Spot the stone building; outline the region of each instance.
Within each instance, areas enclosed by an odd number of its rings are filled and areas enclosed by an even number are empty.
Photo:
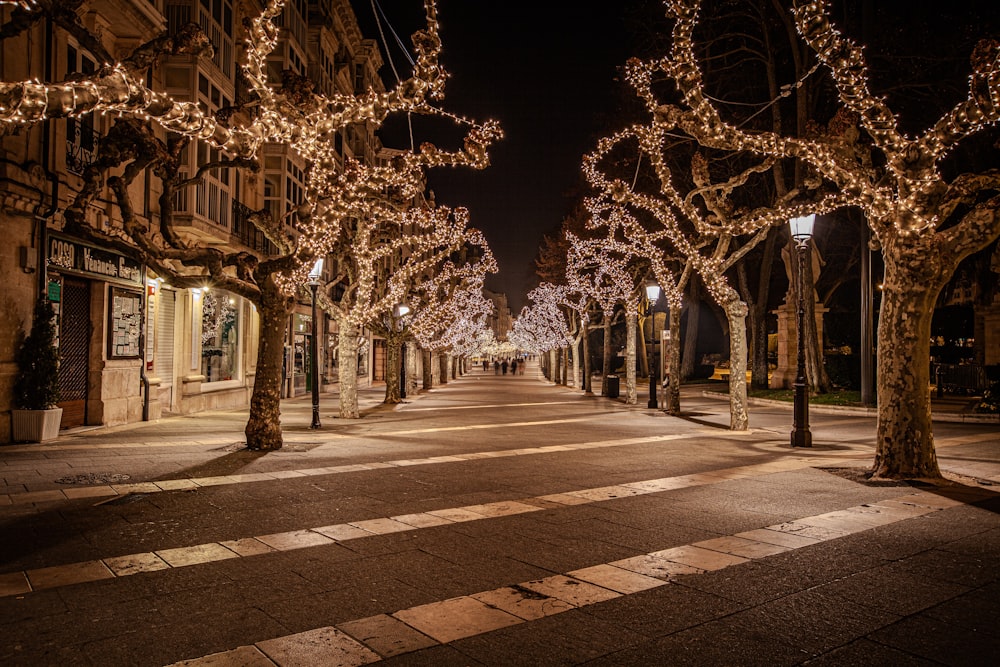
[[[247,406],[255,376],[258,318],[255,308],[241,297],[210,286],[178,289],[128,256],[64,233],[64,210],[81,188],[83,171],[95,160],[99,138],[108,131],[113,119],[95,113],[86,115],[0,131],[0,219],[8,239],[0,255],[0,442],[8,441],[15,352],[30,323],[35,298],[45,294],[55,305],[58,318],[63,427],[125,424],[163,415]],[[87,0],[76,10],[82,22],[114,57],[127,56],[136,46],[191,21],[198,24],[213,44],[213,57],[168,56],[154,68],[149,87],[180,100],[196,101],[204,111],[213,111],[245,99],[248,87],[238,63],[243,39],[243,19],[258,14],[260,3],[228,0]],[[286,146],[266,146],[261,153],[262,170],[256,174],[234,169],[216,169],[172,200],[175,215],[191,243],[267,253],[269,241],[246,220],[250,212],[265,207],[282,217],[302,200],[305,163]],[[382,86],[378,73],[382,61],[376,41],[363,38],[349,0],[292,0],[283,9],[279,44],[268,61],[268,72],[277,79],[285,68],[309,77],[322,93],[351,92]],[[86,47],[53,22],[43,19],[21,34],[0,42],[0,81],[63,81],[75,73],[90,74],[100,65]],[[288,321],[284,396],[305,394],[317,380],[309,374],[310,306],[304,302]],[[130,191],[139,221],[155,227],[160,213],[160,181],[148,173],[137,177]],[[356,126],[343,133],[339,158],[377,159],[381,146],[371,127]],[[336,331],[333,321],[325,315],[320,325],[321,375],[329,383],[336,380]],[[121,214],[110,191],[104,190],[87,212],[88,224],[106,228],[121,224]],[[181,171],[194,175],[198,165],[217,157],[218,151],[197,139],[188,146]],[[373,377],[369,343],[358,360],[363,385]],[[5,23],[14,10],[9,3],[0,8]]]

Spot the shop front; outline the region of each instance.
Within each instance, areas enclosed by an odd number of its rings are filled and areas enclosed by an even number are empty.
[[[58,318],[59,373],[63,429],[92,424],[111,425],[139,421],[143,415],[143,402],[146,398],[142,383],[144,349],[141,344],[144,322],[144,268],[136,261],[107,249],[99,248],[60,234],[49,234],[46,247],[46,277],[47,293]]]

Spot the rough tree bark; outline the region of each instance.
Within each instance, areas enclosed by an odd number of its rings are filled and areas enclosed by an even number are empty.
[[[258,304],[259,320],[259,340],[256,373],[250,404],[248,421],[245,430],[248,449],[258,451],[270,451],[282,448],[282,436],[280,422],[280,405],[286,324],[294,302],[282,293],[270,277],[261,285],[261,296]]]
[[[667,364],[668,382],[665,397],[665,409],[668,414],[675,415],[680,415],[680,384],[681,376],[679,347],[680,349],[681,309],[672,307],[669,311],[669,318],[668,323],[671,343],[669,347]]]
[[[432,352],[428,350],[424,350],[422,357],[422,386],[424,390],[429,390],[433,388],[433,377]]]
[[[686,305],[687,315],[685,334],[683,341],[683,352],[681,358],[681,378],[685,380],[690,379],[694,376],[698,365],[698,360],[696,360],[701,298],[697,280],[691,279],[689,286],[688,300]]]
[[[747,430],[749,426],[746,374],[747,368],[747,352],[746,323],[747,307],[738,297],[735,290],[730,290],[729,298],[722,304],[729,322],[730,336],[730,370],[729,383],[730,405],[730,430]]]
[[[390,334],[385,338],[386,344],[386,348],[385,395],[383,403],[388,404],[397,404],[403,402],[400,393],[400,376],[402,336],[397,334]]]
[[[875,476],[910,477],[941,477],[933,442],[930,397],[930,346],[931,322],[937,297],[952,272],[944,270],[938,253],[929,253],[923,245],[907,247],[898,242],[886,250],[882,298],[877,337],[877,401],[878,409],[876,453],[873,472]]]
[[[631,310],[626,315],[626,327],[627,331],[626,338],[626,395],[625,400],[626,404],[634,405],[637,401],[636,373],[637,359],[637,348],[636,344],[637,328],[637,314]]]
[[[358,353],[360,330],[358,326],[343,320],[339,323],[338,345],[340,364],[339,380],[340,386],[340,418],[349,419],[356,419],[360,418],[357,393],[358,387]]]
[[[769,389],[769,373],[767,321],[767,306],[769,301],[770,283],[777,245],[778,232],[772,228],[763,245],[763,255],[758,268],[759,272],[756,291],[750,289],[746,270],[747,258],[740,262],[738,268],[739,283],[744,300],[747,304],[750,336],[750,356],[751,386],[755,389]]]
[[[601,396],[607,396],[608,392],[608,376],[611,372],[611,319],[609,315],[605,314],[603,320],[602,376],[601,389]]]

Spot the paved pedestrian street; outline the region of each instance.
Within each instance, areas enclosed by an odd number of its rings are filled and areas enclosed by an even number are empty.
[[[791,412],[786,406],[753,406],[750,432],[728,432],[728,404],[687,386],[682,397],[683,417],[609,399],[549,384],[531,366],[523,377],[476,371],[394,406],[380,406],[381,388],[363,391],[361,420],[338,420],[336,396],[323,395],[321,429],[311,431],[309,398],[283,403],[284,449],[270,453],[247,452],[240,444],[246,416],[236,412],[206,413],[131,426],[68,432],[52,443],[0,447],[0,627],[0,663],[7,665],[526,665],[986,665],[1000,660],[1000,430],[997,423],[935,423],[944,483],[870,483],[862,476],[873,456],[874,420],[870,415],[820,410],[811,414],[813,449],[790,449]]]

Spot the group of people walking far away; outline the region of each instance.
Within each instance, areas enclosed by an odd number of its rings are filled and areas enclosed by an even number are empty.
[[[495,375],[507,375],[509,369],[511,375],[524,375],[525,360],[516,358],[510,360],[506,359],[500,360],[494,360],[493,365]],[[483,359],[483,369],[485,372],[488,368],[488,361]]]

